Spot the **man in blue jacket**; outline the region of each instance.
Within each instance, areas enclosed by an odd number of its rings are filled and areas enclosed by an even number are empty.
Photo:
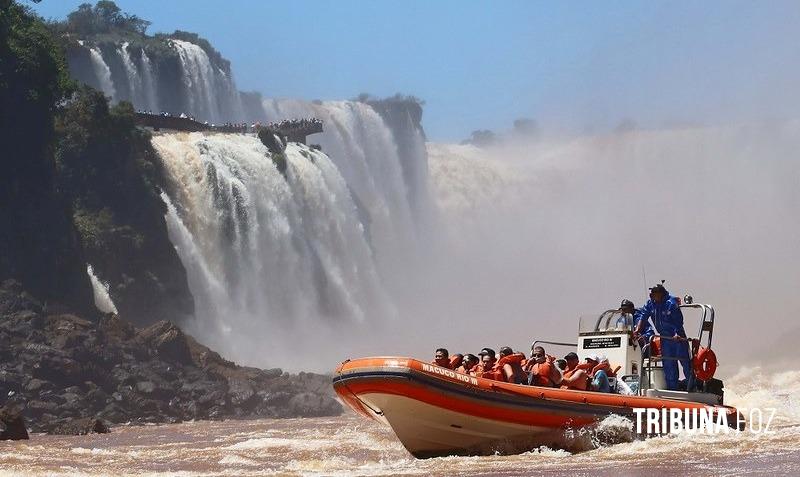
[[[676,298],[670,295],[662,283],[650,288],[650,299],[642,309],[640,319],[646,323],[651,317],[656,330],[661,337],[661,351],[662,357],[671,359],[664,359],[663,364],[665,381],[669,390],[677,390],[679,381],[678,360],[687,378],[687,386],[691,385],[693,375],[692,373],[689,355],[689,349],[683,324],[684,319]]]

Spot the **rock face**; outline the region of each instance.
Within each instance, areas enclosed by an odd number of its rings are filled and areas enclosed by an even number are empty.
[[[197,419],[264,417],[294,417],[338,415],[343,409],[334,398],[329,376],[306,373],[290,375],[278,369],[267,370],[238,366],[197,342],[172,323],[163,320],[141,330],[113,315],[104,316],[98,321],[90,321],[71,314],[50,314],[16,282],[7,281],[0,284],[0,405],[12,405],[22,409],[22,413],[32,431],[77,434],[102,431],[106,423],[158,423]]]
[[[5,407],[0,410],[0,440],[24,440],[29,438],[23,417],[18,411],[10,407]]]

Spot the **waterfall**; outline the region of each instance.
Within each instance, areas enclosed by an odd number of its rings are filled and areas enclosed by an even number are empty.
[[[157,84],[151,61],[149,57],[143,49],[141,51],[142,79],[143,95],[145,100],[144,107],[147,109],[155,112],[160,110],[158,97]]]
[[[102,53],[97,47],[91,47],[89,50],[95,75],[102,90],[105,95],[115,99],[117,94],[113,84],[111,70],[103,58]]]
[[[193,43],[176,39],[170,39],[171,43],[178,52],[183,70],[183,79],[187,94],[186,101],[189,113],[201,120],[207,120],[212,122],[239,121],[243,119],[243,110],[238,91],[231,75],[214,66],[207,54],[201,47]]]
[[[101,312],[118,314],[117,309],[110,296],[109,291],[109,284],[100,280],[95,274],[93,268],[90,264],[87,264],[87,271],[93,290],[94,299],[95,305]]]
[[[131,103],[138,107],[144,105],[145,101],[143,98],[143,80],[139,72],[130,55],[128,42],[123,42],[117,49],[117,53],[119,56],[125,69],[129,87],[129,99]]]
[[[189,274],[190,286],[196,302],[196,321],[188,325],[191,332],[229,357],[249,363],[269,362],[269,356],[259,356],[257,351],[267,349],[280,353],[291,353],[300,341],[306,346],[315,339],[325,340],[332,335],[321,331],[327,326],[331,333],[352,329],[365,321],[376,322],[393,315],[393,308],[381,283],[367,239],[345,179],[326,155],[300,144],[289,144],[286,150],[286,178],[281,174],[270,158],[268,151],[256,137],[240,135],[207,135],[195,134],[155,135],[152,142],[161,157],[173,187],[166,199],[168,231]],[[321,332],[314,338],[307,332],[311,327]],[[319,362],[313,356],[308,362]]]
[[[318,143],[336,165],[352,191],[358,203],[365,213],[371,244],[378,258],[380,270],[386,279],[402,282],[406,276],[398,273],[414,256],[418,237],[398,149],[392,132],[372,107],[360,102],[336,101],[313,103],[297,100],[270,100],[263,101],[265,113],[270,120],[297,117],[316,117],[324,121],[324,133],[309,137],[309,141]],[[419,160],[426,160],[423,154]]]

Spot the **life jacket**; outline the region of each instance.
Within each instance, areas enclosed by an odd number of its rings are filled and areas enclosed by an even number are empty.
[[[585,380],[582,380],[571,385],[567,385],[565,384],[560,387],[563,389],[571,389],[584,390],[588,389],[589,385],[590,377],[587,371]],[[582,370],[586,371],[587,370],[579,365],[574,368],[570,370],[565,370],[563,374],[564,379],[568,379],[572,377],[577,371]]]
[[[531,371],[530,382],[531,385],[548,387],[553,387],[554,384],[550,376],[551,376],[553,368],[553,364],[546,361],[543,363],[535,363],[530,367]]]
[[[450,359],[448,358],[444,358],[446,359],[432,361],[431,364],[433,364],[444,368],[451,369],[450,366]]]
[[[464,362],[462,362],[462,365],[455,369],[455,371],[464,374],[469,374],[474,370],[477,365],[478,364],[474,364],[471,366],[467,367],[467,364]]]
[[[520,384],[526,381],[527,375],[522,366],[522,364],[525,360],[525,355],[522,353],[516,353],[501,357],[497,363],[496,368],[500,370],[503,374],[503,376],[507,382]],[[505,365],[509,365],[512,371],[510,376],[505,376],[505,370],[504,372]]]
[[[479,377],[494,380],[501,381],[505,381],[502,370],[496,366],[488,370],[483,370],[483,367],[481,365],[481,370],[475,373],[476,377]]]
[[[449,369],[454,370],[461,366],[461,365],[463,361],[463,355],[459,354],[454,354],[456,355],[451,356],[449,360],[449,366],[448,364]]]
[[[610,364],[606,361],[599,363],[593,367],[590,374],[594,376],[597,371],[604,370],[608,377],[616,377],[616,371],[620,369],[620,366],[618,366],[612,370]]]
[[[496,361],[489,370],[485,369],[483,363],[479,362],[470,370],[469,374],[473,375],[477,377],[483,377],[482,375],[485,373],[491,373],[496,367]]]

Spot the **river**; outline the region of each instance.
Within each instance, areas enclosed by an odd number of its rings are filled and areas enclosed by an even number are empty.
[[[340,475],[345,476],[394,475],[655,475],[800,475],[800,371],[769,373],[750,367],[731,378],[726,397],[729,404],[745,407],[776,408],[776,415],[767,434],[747,432],[722,435],[669,436],[600,446],[591,436],[585,442],[586,450],[574,453],[544,448],[513,456],[451,457],[417,460],[408,454],[389,429],[349,413],[335,418],[201,422],[151,426],[117,426],[109,434],[72,437],[33,435],[29,441],[0,442],[0,472],[4,475],[36,476],[41,475],[87,476],[108,475],[250,476],[263,475]]]

